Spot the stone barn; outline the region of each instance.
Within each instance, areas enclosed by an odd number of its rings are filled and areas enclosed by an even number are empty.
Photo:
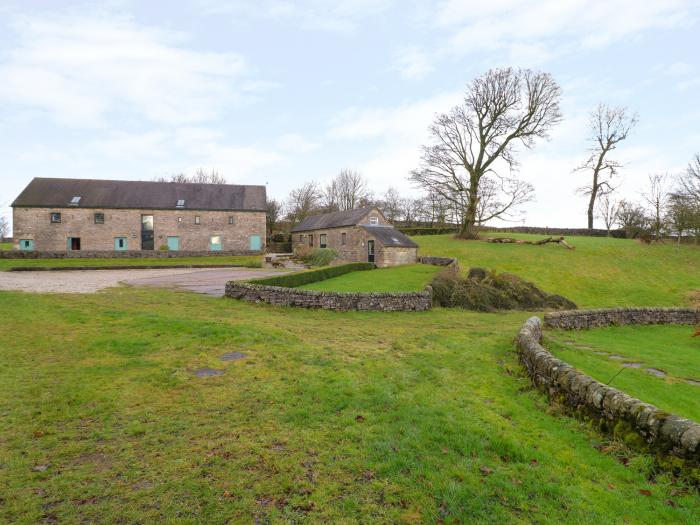
[[[161,250],[191,252],[263,252],[265,245],[266,223],[266,188],[262,186],[111,180],[50,178],[34,178],[13,203],[13,225],[15,249],[29,251],[112,251],[116,252]]]
[[[394,266],[418,262],[418,245],[408,237],[394,228],[376,207],[367,207],[352,210],[322,214],[306,218],[292,229],[292,242],[295,255],[304,256],[316,248],[330,248],[338,252],[338,258],[334,263],[338,264],[350,262],[371,262],[380,267]]]

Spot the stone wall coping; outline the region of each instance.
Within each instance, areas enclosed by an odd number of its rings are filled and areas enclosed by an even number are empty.
[[[624,423],[636,432],[648,445],[661,452],[681,458],[686,461],[685,465],[695,469],[700,463],[700,424],[692,420],[665,412],[654,406],[632,397],[619,390],[601,383],[554,356],[541,345],[542,333],[542,323],[539,317],[531,317],[523,325],[517,335],[516,344],[521,362],[536,386],[551,397],[559,397],[562,401],[577,412],[582,410],[603,422],[603,429],[610,431],[619,423]]]
[[[261,302],[281,306],[288,306],[308,308],[318,308],[339,311],[424,311],[432,309],[432,288],[428,285],[423,291],[411,292],[341,292],[310,290],[286,287],[256,284],[250,282],[230,281],[226,284],[225,296],[230,298],[241,299],[253,302]]]
[[[544,324],[546,328],[581,329],[618,325],[676,324],[700,324],[700,309],[685,307],[618,307],[616,308],[605,308],[549,312],[544,315]]]

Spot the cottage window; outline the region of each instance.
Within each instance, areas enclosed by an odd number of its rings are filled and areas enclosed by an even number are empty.
[[[303,238],[304,236],[305,235],[301,234],[299,236],[299,241],[300,243],[303,242]]]
[[[95,213],[94,216],[94,223],[97,224],[104,224],[105,220],[105,216],[104,213]]]
[[[183,221],[183,217],[178,217],[177,219],[178,223],[182,223]]]
[[[327,244],[327,235],[325,234],[320,234],[319,237],[319,247],[322,248],[326,248]]]
[[[201,217],[199,216],[195,216],[194,219],[194,224],[198,225],[201,224]]]
[[[373,225],[377,225],[379,222],[378,217],[374,216],[370,217],[370,224]]]
[[[345,246],[347,241],[347,235],[344,231],[341,235],[341,245]]]
[[[312,247],[313,247],[313,234],[309,234],[309,246]]]
[[[56,212],[52,212],[50,215],[50,219],[51,223],[61,223],[61,213]]]
[[[228,223],[229,225],[233,225],[235,222],[234,216],[229,216],[228,219]]]

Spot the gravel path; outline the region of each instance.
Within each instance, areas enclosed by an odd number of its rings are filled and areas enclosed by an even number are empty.
[[[222,296],[226,281],[246,279],[276,274],[278,270],[239,268],[228,268],[224,269],[158,269],[74,271],[0,272],[0,290],[12,290],[43,293],[93,293],[106,288],[117,286],[121,283],[172,288],[186,289],[211,295]]]

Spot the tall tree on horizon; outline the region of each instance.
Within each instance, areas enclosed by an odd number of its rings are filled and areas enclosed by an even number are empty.
[[[477,238],[479,203],[484,182],[488,179],[497,180],[502,196],[491,201],[500,203],[482,221],[503,216],[515,207],[532,198],[531,186],[511,176],[518,166],[516,158],[517,146],[532,149],[537,139],[548,138],[549,131],[561,120],[560,106],[561,89],[550,74],[526,69],[501,68],[491,70],[469,83],[463,101],[448,112],[438,115],[429,129],[433,143],[422,147],[421,166],[411,172],[410,178],[417,186],[440,195],[451,202],[460,213],[460,229],[458,237],[466,239]],[[498,172],[499,165],[509,171],[509,177]]]
[[[623,164],[607,157],[620,143],[628,138],[629,134],[639,120],[636,113],[630,114],[626,107],[613,107],[600,103],[590,115],[589,125],[590,133],[589,142],[590,140],[589,157],[574,171],[592,171],[592,179],[590,184],[582,187],[578,191],[590,197],[587,212],[587,229],[593,229],[594,215],[597,197],[616,190],[610,181],[620,170]]]

